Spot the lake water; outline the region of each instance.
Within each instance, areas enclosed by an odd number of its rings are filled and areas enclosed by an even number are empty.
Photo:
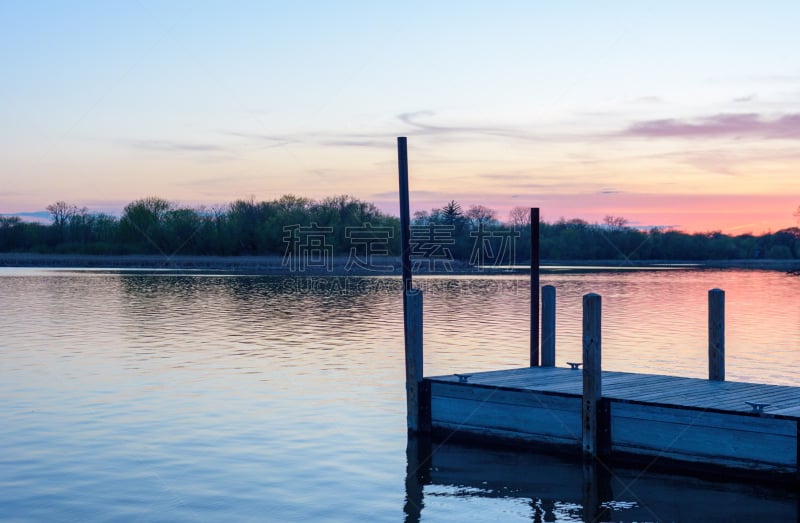
[[[406,435],[401,300],[397,279],[237,276],[183,273],[0,269],[0,521],[15,521],[578,521],[594,518],[617,521],[797,521],[798,496],[787,489],[653,472],[648,467],[588,472],[579,464],[550,456],[408,440]],[[715,286],[726,290],[727,379],[800,386],[800,278],[769,271],[662,270],[547,273],[541,281],[557,287],[557,362],[580,360],[581,295],[595,291],[603,296],[603,364],[605,369],[706,377],[707,291]],[[528,278],[512,276],[421,278],[414,281],[425,291],[425,374],[432,375],[526,366],[528,355]],[[587,506],[587,485],[593,490],[597,506]]]

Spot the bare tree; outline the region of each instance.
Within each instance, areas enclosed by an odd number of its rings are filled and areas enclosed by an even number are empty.
[[[47,206],[46,209],[50,214],[54,225],[62,230],[75,216],[86,214],[87,210],[85,207],[80,209],[76,206],[63,201],[59,201]]]
[[[496,211],[482,205],[473,205],[467,210],[466,216],[473,221],[473,223],[477,226],[485,225],[491,222],[495,219]]]
[[[46,207],[53,221],[53,229],[59,241],[76,240],[85,241],[88,234],[90,218],[86,207],[79,208],[75,205],[69,204],[63,201],[58,201]]]
[[[800,206],[798,206],[796,210],[793,214],[793,215],[797,220],[798,223],[800,223]]]
[[[521,228],[530,225],[531,221],[530,210],[531,209],[520,206],[512,208],[509,212],[509,225],[516,228]]]
[[[627,219],[623,217],[608,215],[606,215],[603,220],[607,227],[612,230],[621,230],[625,228],[629,223]]]

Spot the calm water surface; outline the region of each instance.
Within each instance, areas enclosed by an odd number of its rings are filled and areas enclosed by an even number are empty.
[[[593,518],[618,521],[798,520],[798,496],[786,490],[630,469],[587,472],[578,464],[543,455],[514,453],[406,440],[400,285],[395,279],[271,277],[20,269],[0,270],[0,521],[459,521],[580,521]],[[546,274],[541,282],[558,287],[557,362],[580,360],[581,294],[598,291],[603,297],[604,369],[706,376],[706,292],[716,286],[727,290],[727,377],[731,380],[800,385],[800,279],[777,272],[683,270]],[[515,277],[417,279],[425,294],[426,375],[525,366],[528,346],[528,279]],[[594,488],[595,507],[587,504],[586,484]]]

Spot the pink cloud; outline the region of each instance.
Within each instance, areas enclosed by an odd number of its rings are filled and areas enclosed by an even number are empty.
[[[800,113],[785,115],[771,119],[753,113],[721,114],[709,116],[692,121],[673,119],[652,120],[635,123],[623,131],[623,135],[654,138],[669,137],[706,137],[710,138],[723,137],[752,137],[776,139],[800,139]]]

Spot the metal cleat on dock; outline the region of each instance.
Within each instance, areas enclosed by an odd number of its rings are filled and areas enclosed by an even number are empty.
[[[459,382],[464,383],[468,382],[468,379],[473,375],[471,374],[453,374],[458,378]]]
[[[752,408],[752,412],[757,413],[763,413],[765,408],[771,405],[767,403],[759,403],[746,401],[744,402]]]
[[[566,362],[570,367],[572,370],[576,370],[579,369],[582,364],[581,362]]]

